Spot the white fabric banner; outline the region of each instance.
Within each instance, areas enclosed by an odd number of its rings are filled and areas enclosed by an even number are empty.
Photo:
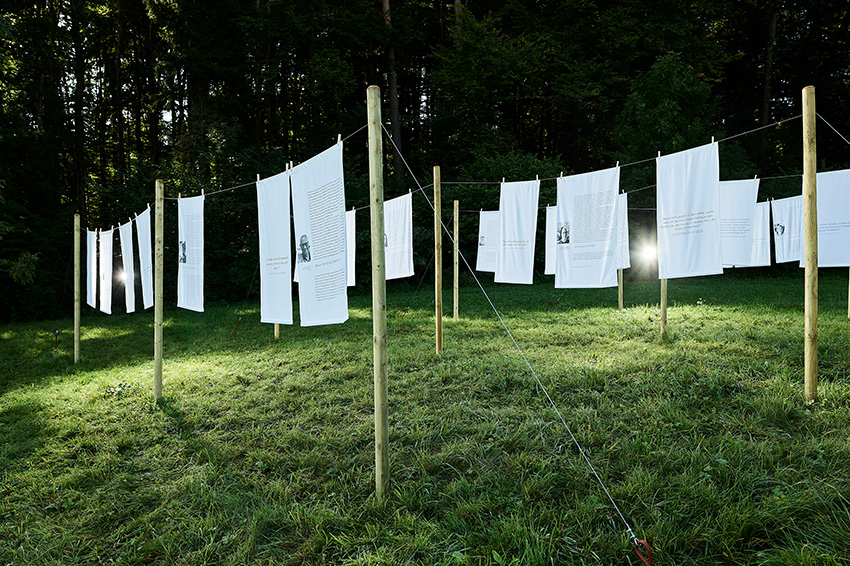
[[[293,324],[292,286],[290,277],[292,272],[291,255],[290,214],[290,172],[284,172],[257,182],[258,221],[260,274],[260,295],[261,323]]]
[[[496,268],[499,245],[499,211],[481,211],[479,218],[479,227],[478,250],[476,262],[476,270],[484,272],[495,272]]]
[[[544,275],[554,275],[556,267],[556,255],[558,234],[557,231],[557,206],[547,206],[546,211],[544,239],[545,237],[545,258]]]
[[[153,306],[154,300],[153,277],[153,261],[151,240],[150,211],[149,207],[135,218],[138,243],[139,257],[139,262],[141,274],[141,284],[143,300],[143,308],[147,309]]]
[[[100,311],[111,315],[112,291],[113,248],[113,230],[99,232],[99,292]]]
[[[818,267],[845,267],[850,266],[850,169],[829,172],[817,173],[816,177],[817,183]],[[801,248],[803,252],[800,261],[800,266],[805,268],[805,239],[803,236]],[[801,234],[804,234],[804,223],[801,221]]]
[[[347,265],[347,286],[351,287],[355,286],[355,270],[356,248],[355,215],[355,209],[346,212],[346,243]]]
[[[628,201],[627,194],[623,193],[618,196],[618,214],[617,227],[618,231],[617,252],[617,269],[628,269],[631,267],[630,262],[630,247],[628,217]]]
[[[803,201],[802,195],[771,201],[771,206],[773,218],[773,230],[776,262],[781,263],[802,260]]]
[[[771,262],[770,257],[770,207],[769,202],[762,202],[755,205],[755,212],[753,220],[753,230],[752,247],[750,259],[747,267],[757,267],[770,266]]]
[[[412,193],[395,198],[384,202],[384,238],[385,250],[386,280],[408,277],[414,275],[413,256],[412,198]]]
[[[293,213],[295,229],[296,260],[298,264],[300,317],[302,326],[309,326],[342,323],[348,319],[347,283],[347,257],[344,184],[342,156],[343,144],[338,144],[294,168],[291,173]]]
[[[618,218],[619,166],[605,170],[557,178],[558,214],[557,218],[558,240],[555,281],[555,288],[597,288],[617,286],[618,246]]]
[[[124,283],[125,291],[125,302],[127,314],[135,311],[135,279],[132,228],[133,228],[132,221],[119,226],[119,231],[123,268],[123,274],[122,279]]]
[[[495,283],[533,284],[534,257],[537,223],[540,180],[501,183],[499,218],[499,243],[495,276]]]
[[[658,278],[665,279],[720,274],[723,266],[720,236],[720,217],[718,191],[719,175],[719,159],[717,142],[685,151],[657,158],[657,222],[658,244]]]
[[[204,195],[178,199],[178,266],[177,307],[200,312],[204,312]]]
[[[97,243],[97,232],[86,230],[87,256],[87,275],[86,279],[87,295],[87,304],[93,308],[97,308],[97,292],[98,270]]]
[[[752,253],[753,229],[753,221],[759,186],[759,179],[750,180],[721,181],[718,188],[720,207],[720,226],[723,266],[745,266],[749,265]]]

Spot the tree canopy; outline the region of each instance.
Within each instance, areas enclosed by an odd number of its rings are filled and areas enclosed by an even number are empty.
[[[850,133],[850,5],[841,0],[616,0],[402,2],[341,0],[93,0],[6,0],[0,10],[0,292],[4,298],[0,318],[44,316],[70,310],[71,217],[78,211],[87,226],[107,228],[142,210],[152,198],[154,178],[165,178],[171,197],[236,185],[281,171],[289,161],[302,162],[365,124],[365,88],[372,83],[382,87],[386,108],[383,114],[413,171],[424,180],[433,165],[441,165],[444,179],[494,181],[536,163],[549,170],[580,172],[635,161],[766,126],[800,114],[800,90],[809,83],[817,88],[818,112],[840,132]],[[207,280],[210,299],[243,299],[256,261],[255,202],[249,190],[207,204],[218,227],[207,247],[224,268]],[[736,139],[724,148],[723,176],[793,174],[801,169],[800,124],[790,121]],[[346,156],[347,199],[354,205],[367,203],[365,140],[353,136]],[[820,122],[819,160],[828,170],[850,166],[850,147]],[[414,187],[400,160],[388,161],[389,187]],[[638,169],[623,178],[627,190],[647,182],[652,171]],[[488,199],[471,189],[463,192],[462,208],[475,208]],[[788,184],[764,185],[762,195],[784,197]]]

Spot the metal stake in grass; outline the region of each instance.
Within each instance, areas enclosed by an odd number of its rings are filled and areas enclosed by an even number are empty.
[[[661,332],[662,338],[667,332],[667,287],[668,279],[661,279],[661,291],[660,304],[661,314],[660,318]]]
[[[454,199],[453,234],[454,243],[453,250],[453,321],[459,321],[459,250],[458,246],[459,236],[459,201]]]
[[[80,264],[81,228],[80,215],[75,213],[74,218],[74,364],[79,363],[80,357],[80,338],[81,316],[81,287],[80,276],[81,268]]]

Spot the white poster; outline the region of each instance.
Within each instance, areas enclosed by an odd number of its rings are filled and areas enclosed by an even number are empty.
[[[293,324],[293,316],[291,273],[290,196],[290,172],[284,172],[257,182],[257,188],[260,278],[260,295],[261,323]]]
[[[476,270],[484,272],[495,272],[496,268],[499,245],[499,211],[481,211],[479,219],[479,227],[478,250],[476,262]]]
[[[413,258],[412,198],[412,193],[404,195],[384,202],[384,233],[386,280],[408,277],[414,275]]]
[[[343,143],[339,143],[329,149],[294,168],[291,174],[293,212],[295,231],[296,258],[299,280],[299,302],[301,326],[309,326],[342,323],[348,319],[347,283],[347,257],[344,183],[342,157]]]
[[[87,290],[87,304],[96,309],[97,303],[98,258],[97,255],[97,232],[86,230],[87,256],[86,254],[87,262],[86,282]]]
[[[759,179],[746,180],[726,181],[720,182],[718,189],[720,208],[720,226],[723,266],[747,266],[751,260],[753,235],[753,220],[759,185]]]
[[[178,199],[178,264],[177,307],[200,312],[204,310],[204,195],[194,197]]]
[[[153,306],[154,300],[153,277],[153,261],[151,241],[150,212],[149,206],[144,212],[136,217],[136,225],[139,255],[139,262],[141,274],[141,284],[143,300],[143,308],[147,309]]]
[[[819,267],[845,267],[850,266],[850,169],[829,172],[817,173],[817,246],[818,250],[817,255]],[[800,267],[805,267],[805,255],[803,252],[800,262]],[[805,252],[805,238],[802,237],[802,248]],[[801,223],[801,234],[804,234],[804,223]]]
[[[539,180],[529,181],[501,183],[499,218],[499,243],[495,276],[495,282],[502,283],[533,284],[534,255],[538,212]]]
[[[769,202],[756,203],[753,224],[753,231],[752,246],[750,260],[747,266],[752,267],[770,266],[771,262],[770,257],[770,207]]]
[[[113,229],[106,231],[101,231],[99,235],[99,294],[100,310],[107,314],[111,314],[112,290],[113,248]]]
[[[713,143],[685,151],[657,158],[657,203],[658,261],[659,279],[668,279],[717,274],[722,273],[723,264],[720,237],[720,218],[718,193],[719,173],[719,160],[717,143]]]
[[[557,178],[558,209],[557,224],[558,235],[555,288],[597,288],[617,286],[618,247],[618,218],[619,166],[611,169]]]
[[[545,258],[544,275],[555,275],[557,241],[558,237],[557,230],[557,206],[546,206],[545,229],[544,235],[545,241]]]
[[[627,194],[623,193],[618,196],[618,215],[617,226],[618,230],[617,251],[617,269],[628,269],[631,267],[630,262],[630,248],[628,218],[628,201]]]
[[[802,260],[803,201],[802,195],[771,201],[774,241],[776,262],[781,263]]]
[[[123,270],[122,281],[123,279],[125,290],[125,302],[127,314],[135,311],[135,278],[132,230],[133,226],[131,221],[127,223],[119,226],[120,243],[122,256]]]
[[[351,287],[355,286],[355,264],[356,254],[355,209],[346,212],[346,244],[347,266],[347,286]]]

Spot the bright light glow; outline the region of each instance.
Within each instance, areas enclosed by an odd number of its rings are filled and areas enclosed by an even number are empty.
[[[640,254],[643,260],[648,263],[656,260],[657,255],[657,251],[655,246],[651,245],[646,245],[641,249]]]
[[[127,278],[127,274],[123,270],[117,272],[116,278],[118,281],[126,283]]]

